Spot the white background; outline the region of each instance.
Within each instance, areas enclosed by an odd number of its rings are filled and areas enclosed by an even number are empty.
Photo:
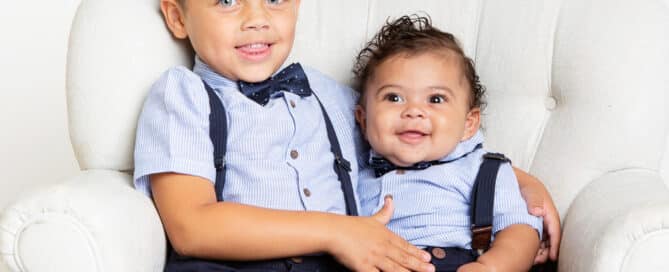
[[[70,143],[67,128],[65,85],[65,69],[68,33],[79,0],[18,0],[0,0],[0,11],[0,211],[19,196],[41,185],[53,184],[75,175],[79,171]]]

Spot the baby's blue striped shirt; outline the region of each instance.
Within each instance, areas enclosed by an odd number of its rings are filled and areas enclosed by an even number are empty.
[[[471,231],[470,208],[472,187],[482,161],[482,155],[487,152],[480,148],[472,152],[479,143],[483,143],[483,135],[479,132],[471,138],[458,144],[455,150],[441,160],[449,160],[468,155],[449,163],[432,166],[424,170],[398,172],[393,170],[378,178],[374,177],[374,171],[370,169],[363,169],[360,174],[358,191],[362,215],[369,215],[378,211],[383,205],[384,196],[392,194],[395,208],[394,214],[388,226],[391,230],[411,243],[418,246],[450,247],[471,248]],[[538,234],[542,235],[542,219],[528,214],[526,204],[521,196],[517,180],[510,164],[506,163],[501,165],[496,180],[493,218],[493,234],[513,224],[526,224],[537,230]]]

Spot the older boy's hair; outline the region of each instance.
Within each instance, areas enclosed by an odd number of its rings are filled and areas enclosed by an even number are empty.
[[[470,108],[478,108],[482,109],[485,105],[484,98],[485,88],[481,85],[472,60],[466,56],[453,35],[442,31],[432,26],[430,16],[420,16],[415,14],[410,16],[403,16],[391,22],[388,21],[357,56],[353,72],[355,76],[355,86],[363,95],[365,85],[380,64],[389,58],[401,54],[405,54],[410,56],[437,50],[449,50],[460,57],[463,70],[471,91]]]

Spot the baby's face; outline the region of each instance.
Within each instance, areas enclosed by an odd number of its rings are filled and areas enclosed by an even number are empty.
[[[413,56],[396,55],[382,62],[366,84],[363,103],[356,111],[356,118],[372,148],[378,153],[395,164],[401,166],[408,166],[421,161],[437,160],[449,154],[461,140],[465,140],[474,135],[479,126],[480,111],[476,108],[470,109],[470,91],[466,79],[463,75],[459,61],[452,52],[440,52],[438,53],[425,53]]]
[[[266,79],[279,69],[286,59],[293,45],[296,23],[300,0],[187,0],[185,8],[181,9],[183,21],[183,33],[179,33],[172,28],[174,34],[183,38],[188,37],[199,57],[208,65],[220,74],[231,80],[241,80],[249,82],[258,82]]]

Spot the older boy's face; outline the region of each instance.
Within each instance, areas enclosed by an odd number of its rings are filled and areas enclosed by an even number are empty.
[[[300,0],[187,0],[185,9],[181,9],[183,16],[183,24],[185,32],[198,55],[202,60],[220,74],[232,80],[241,80],[249,82],[258,82],[266,79],[279,69],[289,54],[293,44],[296,22]]]
[[[425,53],[413,56],[400,55],[389,58],[380,64],[366,85],[363,104],[356,112],[356,116],[367,139],[375,151],[397,165],[406,166],[422,161],[438,160],[450,153],[460,141],[465,140],[472,136],[478,128],[480,115],[479,109],[470,109],[470,95],[466,80],[463,76],[459,60],[454,57],[450,51],[441,53]]]

